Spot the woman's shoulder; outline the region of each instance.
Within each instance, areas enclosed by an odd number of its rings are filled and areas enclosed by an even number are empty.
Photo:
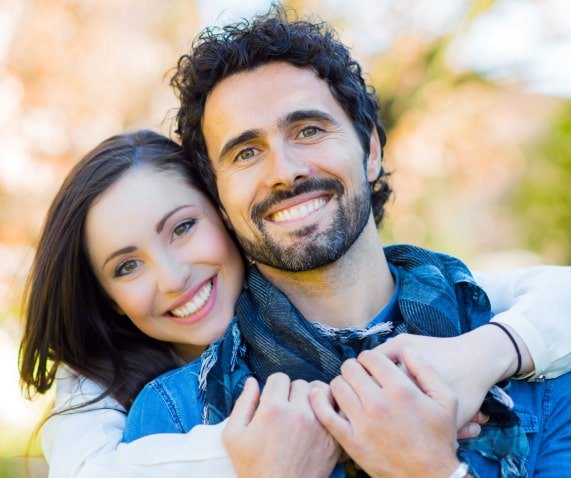
[[[178,394],[183,393],[187,396],[195,390],[198,392],[198,383],[201,366],[201,360],[200,357],[180,367],[166,372],[147,383],[143,389],[142,393],[147,389],[162,390],[171,392],[173,394]]]
[[[59,411],[70,408],[95,406],[97,408],[106,408],[117,409],[124,412],[124,408],[113,398],[109,396],[104,396],[105,390],[96,382],[80,374],[66,365],[62,365],[58,369],[55,380],[56,392],[54,411]]]
[[[185,433],[195,426],[201,423],[202,409],[203,407],[199,392],[199,375],[201,363],[199,359],[181,367],[165,373],[148,383],[137,396],[129,412],[124,438],[125,443],[147,435],[157,433]]]

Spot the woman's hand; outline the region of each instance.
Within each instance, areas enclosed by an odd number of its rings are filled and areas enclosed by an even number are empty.
[[[410,374],[411,379],[390,360],[382,354],[366,351],[359,355],[357,360],[348,360],[342,365],[341,374],[330,383],[331,392],[339,408],[339,413],[327,399],[322,390],[313,390],[309,398],[317,416],[326,429],[333,435],[352,459],[372,477],[393,477],[410,476],[437,477],[448,476],[459,464],[456,454],[456,400],[449,388],[441,381],[436,372],[409,351],[403,352],[403,360]]]
[[[426,363],[436,370],[439,376],[450,388],[458,400],[458,412],[456,424],[459,431],[458,438],[467,438],[479,435],[479,425],[486,423],[487,417],[478,413],[487,391],[494,385],[512,374],[516,366],[516,355],[513,345],[502,330],[496,327],[483,326],[460,336],[447,338],[439,338],[405,334],[401,334],[371,351],[376,354],[382,354],[395,363],[402,364],[404,349],[411,349]],[[522,354],[528,350],[520,343]]]

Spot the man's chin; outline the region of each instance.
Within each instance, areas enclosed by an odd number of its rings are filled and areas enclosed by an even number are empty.
[[[318,235],[320,226],[316,221],[305,225],[293,227],[286,225],[282,226],[278,223],[271,223],[270,221],[264,229],[265,236],[268,242],[278,245],[282,248],[286,249],[295,245],[291,240],[298,241],[304,238],[308,238],[312,235]]]
[[[333,264],[343,255],[345,251],[339,250],[332,250],[327,243],[319,244],[321,241],[312,238],[307,240],[298,241],[294,244],[287,247],[274,247],[265,249],[263,254],[249,254],[257,263],[286,272],[305,272],[318,269]]]

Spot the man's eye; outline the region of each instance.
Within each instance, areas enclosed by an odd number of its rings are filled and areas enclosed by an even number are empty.
[[[125,276],[130,274],[137,269],[138,265],[139,265],[140,261],[132,259],[130,259],[121,263],[115,270],[114,276],[117,277]]]
[[[196,220],[187,220],[182,222],[175,226],[172,232],[172,238],[170,239],[174,240],[183,236],[187,234],[193,226],[195,224]]]
[[[257,151],[253,148],[247,148],[242,150],[237,154],[236,159],[238,161],[247,161],[251,159],[256,156]]]
[[[304,138],[309,138],[315,136],[319,133],[320,129],[314,126],[309,126],[304,128],[298,133],[298,137],[303,139]]]

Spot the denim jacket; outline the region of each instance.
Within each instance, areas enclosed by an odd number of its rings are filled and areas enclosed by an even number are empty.
[[[555,380],[538,383],[512,382],[508,388],[508,392],[514,400],[515,408],[530,442],[530,451],[527,461],[527,471],[529,476],[568,476],[559,474],[564,466],[568,468],[571,457],[570,448],[571,443],[570,428],[571,422],[569,398],[569,374]],[[199,375],[201,364],[200,359],[179,369],[163,375],[146,386],[134,403],[128,418],[124,441],[128,442],[149,434],[158,433],[184,433],[194,426],[203,422],[202,411],[204,406],[199,391]],[[497,463],[486,459],[474,452],[465,452],[463,457],[469,462],[473,470],[481,477],[499,477],[499,468]],[[551,469],[553,474],[542,474]],[[450,258],[454,266],[456,260]],[[420,250],[423,254],[431,252]]]

